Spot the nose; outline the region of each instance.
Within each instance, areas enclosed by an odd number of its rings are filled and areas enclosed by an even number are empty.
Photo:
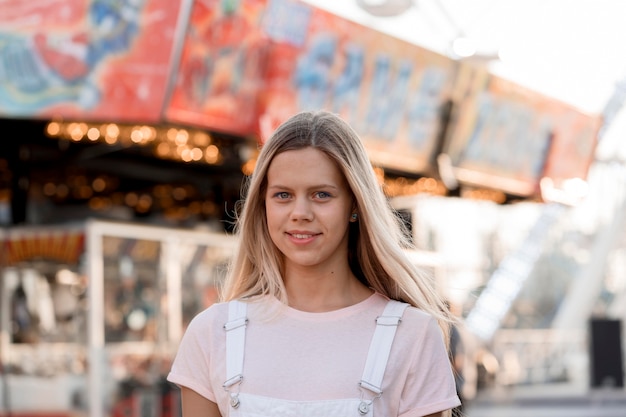
[[[296,198],[294,202],[293,209],[291,213],[291,218],[296,221],[301,220],[305,220],[309,221],[313,219],[313,215],[312,204],[307,198]]]

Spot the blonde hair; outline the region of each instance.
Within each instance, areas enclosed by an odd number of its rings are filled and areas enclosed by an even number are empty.
[[[447,341],[449,337],[449,325],[452,318],[430,275],[418,268],[409,260],[404,251],[409,243],[400,220],[389,203],[379,183],[362,142],[351,126],[337,115],[326,111],[308,111],[296,114],[279,126],[261,149],[254,172],[248,179],[245,196],[235,227],[239,240],[229,273],[223,285],[221,294],[222,300],[271,294],[286,303],[287,296],[282,279],[282,259],[269,234],[266,223],[265,203],[266,175],[273,158],[281,152],[311,147],[324,152],[337,166],[345,178],[352,193],[359,221],[350,224],[349,261],[353,272],[365,285],[390,298],[406,302],[429,313],[437,318]]]

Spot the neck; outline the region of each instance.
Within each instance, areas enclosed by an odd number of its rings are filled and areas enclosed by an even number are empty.
[[[287,293],[290,306],[298,310],[310,312],[323,312],[336,310],[356,304],[368,298],[373,292],[358,280],[348,269],[344,271],[318,271],[314,273],[299,271],[289,271],[284,278]]]

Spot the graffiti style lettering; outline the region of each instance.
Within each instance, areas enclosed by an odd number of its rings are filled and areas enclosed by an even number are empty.
[[[400,61],[396,75],[394,71],[391,59],[388,55],[379,54],[375,62],[374,73],[369,92],[369,98],[366,116],[362,128],[365,133],[387,141],[391,141],[396,138],[400,126],[406,115],[405,105],[409,91],[409,83],[412,72],[412,64],[408,61]]]
[[[386,117],[387,103],[387,94],[390,81],[391,65],[390,58],[385,55],[378,55],[375,62],[374,75],[371,84],[369,94],[369,103],[364,124],[363,131],[368,134],[375,135],[380,135],[380,131],[383,130],[384,122]]]
[[[442,104],[442,92],[448,82],[447,75],[443,70],[436,68],[427,68],[424,72],[420,85],[416,94],[412,95],[408,108],[408,141],[411,148],[416,149],[424,149],[438,132],[440,125],[440,111]]]
[[[463,160],[470,163],[474,162],[485,164],[494,174],[512,174],[521,178],[534,179],[538,178],[541,174],[548,149],[552,132],[552,122],[548,116],[539,114],[529,107],[518,103],[499,100],[489,93],[483,93],[478,98],[478,111],[475,127],[469,139]],[[520,152],[511,153],[509,149],[515,149]]]
[[[323,108],[329,96],[332,84],[331,76],[331,72],[337,47],[337,40],[335,36],[329,35],[320,35],[313,41],[309,50],[298,61],[294,80],[297,93],[299,108],[303,110]]]
[[[409,93],[409,83],[413,70],[413,66],[411,62],[406,60],[400,62],[399,66],[397,79],[392,83],[387,112],[387,121],[380,131],[383,138],[387,140],[392,140],[396,138],[401,125],[405,118],[407,97]]]
[[[327,32],[319,34],[309,42],[308,48],[299,58],[293,82],[299,110],[328,108],[346,118],[361,134],[380,140],[391,142],[397,139],[402,129],[407,128],[409,146],[416,150],[430,152],[426,147],[433,145],[439,126],[439,112],[442,100],[442,93],[447,85],[448,79],[447,70],[429,67],[423,70],[422,79],[416,91],[412,91],[411,83],[415,76],[415,59],[396,59],[389,54],[381,52],[375,55],[371,70],[371,79],[365,77],[368,63],[365,47],[353,42],[341,43],[337,35]]]
[[[348,44],[345,50],[345,61],[346,63],[342,72],[335,82],[332,98],[334,112],[342,114],[349,122],[355,122],[359,99],[359,92],[361,84],[363,80],[364,67],[364,52],[363,48],[355,44]]]

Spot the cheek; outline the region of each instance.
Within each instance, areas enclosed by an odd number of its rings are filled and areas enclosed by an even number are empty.
[[[328,228],[335,233],[340,235],[347,232],[349,225],[349,219],[350,213],[341,214],[337,214],[337,211],[326,217],[326,221],[325,222]]]
[[[284,222],[283,218],[284,216],[281,210],[277,207],[270,204],[265,206],[266,218],[267,224],[271,231],[271,229],[278,226]]]

